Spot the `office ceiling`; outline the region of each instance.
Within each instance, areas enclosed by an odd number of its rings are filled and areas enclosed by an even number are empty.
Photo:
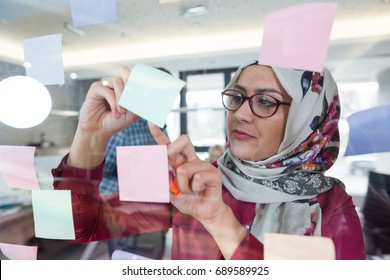
[[[390,67],[390,0],[350,0],[328,1],[270,0],[184,0],[171,4],[160,4],[158,0],[116,0],[117,21],[79,27],[83,35],[79,35],[66,28],[65,24],[72,24],[72,18],[68,0],[1,0],[0,5],[0,60],[23,65],[23,39],[54,34],[63,34],[63,58],[66,74],[76,72],[81,79],[100,77],[111,75],[122,65],[132,65],[138,62],[143,62],[158,67],[164,67],[172,71],[234,67],[257,58],[262,38],[262,25],[266,14],[293,5],[311,2],[335,2],[340,3],[331,36],[331,43],[325,65],[331,69],[337,81],[375,81],[379,72]],[[206,14],[187,17],[182,15],[186,8],[204,6],[208,9]]]

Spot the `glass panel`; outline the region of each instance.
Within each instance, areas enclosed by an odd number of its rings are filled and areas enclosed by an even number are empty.
[[[347,119],[351,114],[377,106],[378,106],[378,83],[374,82],[370,82],[368,83],[339,83],[338,86],[340,95],[341,109],[341,113],[339,125],[340,137],[340,155],[331,169],[327,173],[327,175],[338,178],[343,181],[346,186],[348,193],[357,199],[364,196],[366,194],[368,185],[368,171],[376,169],[377,158],[376,154],[361,155],[349,156],[345,157],[343,156],[347,147],[348,142],[349,128]],[[362,202],[356,201],[357,206]]]
[[[224,85],[224,76],[221,72],[217,74],[209,74],[189,76],[188,79],[187,104],[188,114],[188,134],[195,146],[209,146],[217,144],[225,145],[225,111],[222,106],[220,93],[223,89]]]
[[[173,140],[177,139],[180,135],[180,94],[178,94],[172,107],[172,109],[168,115],[166,123],[167,127],[166,130],[170,139]]]

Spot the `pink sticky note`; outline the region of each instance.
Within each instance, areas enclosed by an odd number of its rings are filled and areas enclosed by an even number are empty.
[[[7,186],[12,188],[29,189],[27,190],[36,189],[40,189],[38,181],[36,174],[34,163],[34,159],[35,147],[23,146],[0,146],[0,174]]]
[[[148,145],[146,146],[117,146],[117,159],[118,181],[120,200],[144,202],[152,202],[169,203],[169,178],[167,148],[165,145]]]
[[[15,244],[0,243],[0,248],[2,252],[5,256],[11,260],[36,260],[37,258],[37,251],[38,247],[36,246],[15,245]]]
[[[265,18],[263,40],[260,51],[259,60],[259,64],[312,71],[322,71],[323,69],[328,50],[331,29],[337,10],[338,3],[310,3],[308,4],[297,5],[268,14]]]

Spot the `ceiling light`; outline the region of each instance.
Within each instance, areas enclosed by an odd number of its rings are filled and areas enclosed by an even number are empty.
[[[193,7],[184,9],[182,14],[184,17],[197,16],[203,15],[208,13],[208,10],[206,6],[196,6],[198,7]]]
[[[64,28],[80,36],[84,37],[87,34],[82,30],[80,29],[75,27],[72,25],[68,23],[64,22],[63,27],[64,25]]]
[[[24,62],[23,65],[26,69],[28,68],[32,68],[30,67],[32,66],[30,62]]]
[[[26,76],[12,76],[5,79],[0,82],[0,121],[9,126],[15,128],[30,128],[40,124],[48,117],[52,107],[52,101],[51,96],[47,88],[36,79]]]
[[[76,79],[77,78],[77,74],[73,72],[70,74],[70,78],[72,79]]]

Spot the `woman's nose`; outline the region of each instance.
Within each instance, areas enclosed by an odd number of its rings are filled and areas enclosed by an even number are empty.
[[[234,114],[235,118],[240,121],[246,122],[250,122],[254,119],[254,115],[250,107],[249,101],[247,100],[245,100],[243,104],[240,107]]]

